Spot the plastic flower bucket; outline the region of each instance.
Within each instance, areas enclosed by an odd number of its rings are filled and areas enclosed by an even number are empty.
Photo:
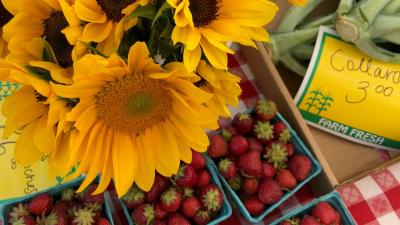
[[[217,216],[212,221],[207,224],[209,225],[216,225],[227,219],[231,216],[232,212],[232,208],[225,194],[221,184],[218,178],[218,176],[216,172],[212,167],[211,162],[212,164],[211,160],[207,159],[207,169],[209,170],[212,177],[212,183],[213,183],[218,186],[218,187],[221,191],[223,198],[223,205]],[[128,210],[128,209],[125,204],[122,200],[120,200],[121,204],[123,210],[125,215],[127,218],[129,225],[134,225],[133,221],[132,220],[131,215]]]
[[[52,195],[52,196],[56,196],[63,190],[69,188],[78,188],[82,182],[84,178],[82,177],[77,179],[67,182],[63,184],[52,187],[39,192],[30,194],[19,198],[15,198],[2,201],[0,201],[0,225],[6,225],[7,223],[7,217],[10,210],[17,204],[22,202],[27,202],[33,198],[34,197],[44,193],[48,193]],[[103,211],[108,220],[110,221],[111,225],[115,225],[112,219],[112,215],[110,211],[109,203],[106,197],[104,203],[103,207]]]
[[[332,207],[336,209],[340,215],[342,219],[342,224],[345,225],[356,225],[351,215],[345,206],[338,192],[332,192],[315,200],[311,202],[288,213],[283,217],[270,224],[273,225],[279,225],[279,223],[287,219],[290,219],[297,216],[302,216],[306,214],[309,214],[316,204],[323,201],[330,203]]]
[[[314,156],[297,134],[291,127],[287,121],[278,113],[272,121],[275,122],[282,121],[290,131],[292,137],[291,142],[295,148],[295,152],[303,154],[307,156],[311,159],[312,163],[312,169],[310,175],[303,181],[298,183],[298,184],[294,189],[289,192],[286,192],[282,198],[276,203],[267,207],[267,209],[260,215],[255,217],[251,216],[245,207],[244,204],[234,190],[230,186],[227,181],[222,175],[217,172],[220,179],[224,187],[238,207],[239,212],[251,223],[257,223],[263,220],[263,218],[270,214],[273,210],[277,208],[285,201],[293,195],[307,183],[311,180],[321,172],[321,167],[317,160],[316,160]],[[208,157],[215,171],[218,171],[216,164]],[[250,113],[253,111],[249,111]]]

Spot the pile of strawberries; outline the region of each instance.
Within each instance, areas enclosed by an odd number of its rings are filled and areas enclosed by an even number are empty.
[[[104,199],[103,194],[95,195],[91,195],[96,189],[98,185],[90,185],[87,189],[80,193],[76,193],[76,190],[69,188],[63,190],[57,197],[46,193],[39,195],[33,198],[28,202],[19,204],[15,206],[9,211],[7,221],[9,225],[108,225],[111,223],[105,217],[103,210]]]
[[[286,220],[280,223],[280,225],[342,225],[342,220],[340,214],[327,202],[319,202],[311,211],[310,215],[305,215],[301,217],[303,218],[297,217],[293,218],[289,220]]]
[[[266,210],[266,207],[279,201],[283,196],[285,191],[289,191],[296,187],[298,183],[304,180],[310,175],[312,168],[312,161],[305,155],[295,153],[294,147],[291,143],[291,133],[284,123],[274,119],[277,112],[277,108],[274,102],[267,100],[260,100],[257,104],[254,113],[239,113],[234,118],[227,126],[221,128],[221,132],[210,136],[211,142],[208,151],[209,156],[212,158],[218,167],[220,173],[228,182],[231,187],[238,195],[244,204],[250,215],[257,216]]]
[[[192,157],[192,162],[190,165],[186,164],[181,165],[178,174],[171,179],[156,174],[154,183],[149,192],[144,192],[135,186],[132,186],[126,195],[122,199],[127,207],[131,212],[131,217],[134,223],[138,225],[189,225],[191,224],[204,225],[213,220],[218,214],[223,205],[223,197],[219,188],[211,182],[211,175],[205,166],[206,160],[203,154],[193,152]]]

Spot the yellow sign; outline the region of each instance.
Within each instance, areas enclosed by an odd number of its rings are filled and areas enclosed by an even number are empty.
[[[400,64],[390,64],[375,60],[365,55],[352,44],[342,41],[335,32],[325,27],[321,27],[312,59],[303,83],[295,99],[297,105],[304,118],[312,125],[347,139],[360,143],[375,147],[389,149],[400,149]]]

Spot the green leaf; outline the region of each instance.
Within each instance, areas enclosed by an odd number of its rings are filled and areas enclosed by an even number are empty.
[[[50,45],[47,41],[43,40],[44,47],[43,50],[42,59],[45,61],[56,63],[57,63],[57,60],[55,55],[53,51],[51,46]]]
[[[159,18],[165,10],[170,9],[171,7],[167,2],[166,0],[157,12],[153,20],[152,25],[152,27]]]
[[[170,21],[169,20],[168,18],[167,20],[166,27],[165,27],[160,35],[161,38],[167,39],[171,39],[172,31],[173,31],[173,27]]]
[[[153,19],[155,16],[156,12],[155,5],[153,4],[149,4],[144,6],[139,6],[134,12],[127,17],[128,20],[136,17],[140,17],[149,19],[153,20]]]
[[[39,67],[29,66],[31,65],[26,65],[25,67],[28,71],[30,73],[41,79],[48,81],[51,81],[52,79],[51,75],[49,71]]]

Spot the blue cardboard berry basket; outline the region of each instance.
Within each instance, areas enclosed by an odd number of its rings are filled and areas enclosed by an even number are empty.
[[[291,142],[295,148],[295,152],[303,154],[307,156],[311,159],[312,163],[312,170],[309,176],[303,181],[299,183],[294,189],[290,191],[285,193],[283,197],[276,203],[267,207],[267,209],[260,215],[255,217],[251,216],[245,207],[244,204],[236,193],[229,185],[227,181],[218,171],[216,164],[208,156],[208,159],[212,165],[215,171],[217,171],[219,177],[224,187],[237,206],[239,211],[249,222],[253,223],[257,223],[261,221],[269,214],[275,209],[279,207],[286,200],[293,195],[306,184],[320,173],[322,169],[319,163],[311,152],[294,130],[293,130],[288,122],[278,113],[272,121],[275,122],[282,121],[290,131],[292,137]],[[247,111],[251,113],[253,111]]]
[[[212,167],[211,163],[213,163],[209,160],[207,160],[207,169],[209,170],[212,177],[212,181],[221,191],[223,198],[223,205],[221,209],[215,219],[208,223],[208,225],[216,225],[224,221],[229,218],[232,214],[232,208],[225,194],[221,184],[218,178],[218,176],[216,172]],[[121,199],[120,201],[121,205],[125,215],[128,221],[129,225],[135,225],[132,220],[131,215],[128,210],[128,209],[125,204]]]
[[[39,192],[33,193],[22,197],[4,200],[5,201],[0,201],[0,225],[4,225],[9,224],[5,221],[7,221],[7,216],[9,211],[17,204],[23,202],[27,202],[33,198],[34,197],[44,193],[48,193],[54,196],[58,194],[63,190],[69,188],[78,188],[82,182],[84,178],[85,177],[81,177],[71,181],[43,190]],[[104,202],[103,209],[103,210],[107,219],[109,220],[111,225],[114,225],[109,205],[109,201],[106,197]]]
[[[271,223],[270,225],[279,225],[282,221],[296,217],[305,215],[310,213],[317,203],[325,201],[331,204],[333,208],[335,208],[341,216],[343,225],[356,225],[351,215],[345,206],[338,192],[335,191],[321,197],[311,202],[288,213],[283,217]]]

